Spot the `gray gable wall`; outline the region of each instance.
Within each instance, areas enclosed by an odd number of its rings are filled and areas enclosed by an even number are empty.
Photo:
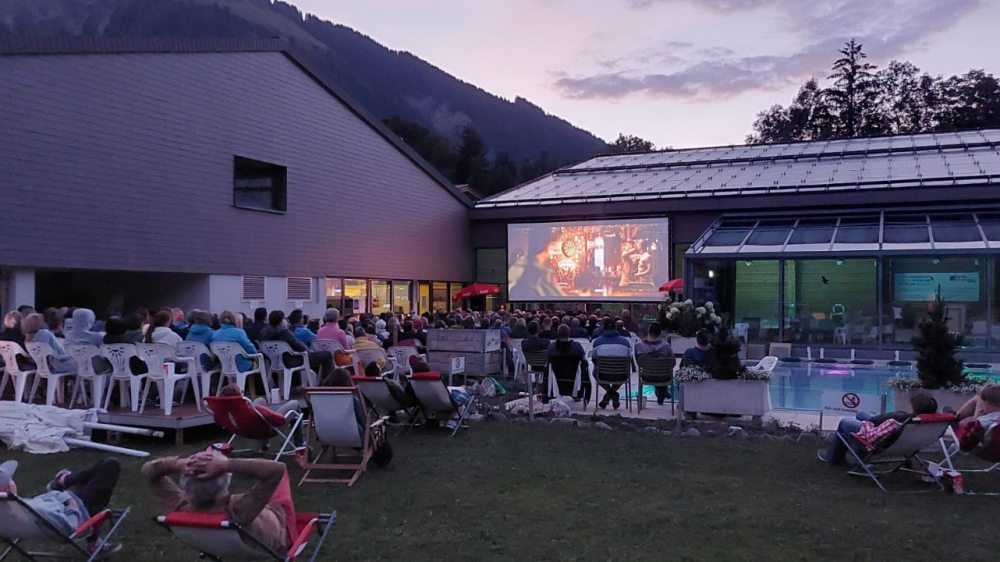
[[[330,276],[470,281],[473,265],[467,207],[281,52],[232,52],[0,56],[0,266],[296,276]],[[232,207],[232,157],[236,155],[288,166],[288,213],[274,214]]]

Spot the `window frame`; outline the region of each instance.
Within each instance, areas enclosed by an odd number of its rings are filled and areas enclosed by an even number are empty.
[[[233,207],[240,209],[254,211],[277,214],[286,214],[288,210],[288,194],[287,167],[282,165],[237,155],[233,155]],[[253,179],[248,177],[239,177],[238,173],[241,169],[241,163],[244,171],[249,167],[272,171],[272,175],[266,176],[262,175],[257,177],[270,177],[272,184],[270,188],[257,188],[241,187],[237,185],[239,181]],[[248,191],[246,190],[271,191],[272,208],[268,208],[242,204],[238,200],[238,193]],[[280,193],[274,192],[280,189]]]

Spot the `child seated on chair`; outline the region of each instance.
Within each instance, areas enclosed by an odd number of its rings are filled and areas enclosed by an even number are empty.
[[[838,435],[842,436],[847,440],[858,455],[862,458],[867,452],[864,444],[852,435],[860,431],[864,422],[869,422],[876,427],[891,419],[902,424],[917,416],[936,413],[938,404],[935,399],[926,393],[917,393],[910,396],[912,413],[903,411],[877,415],[867,412],[859,412],[855,418],[845,418],[840,421],[835,435],[831,435],[831,443],[826,451],[820,450],[817,454],[819,459],[832,465],[842,465],[846,463],[847,447]]]
[[[258,397],[252,403],[255,408],[264,413],[272,413],[284,417],[290,412],[301,412],[301,406],[298,400],[290,400],[285,403],[275,407],[271,408],[265,397]],[[296,457],[298,457],[301,449],[304,451],[305,443],[302,434],[302,424],[300,424],[293,429],[292,439],[296,448]],[[217,396],[224,397],[232,397],[243,396],[242,392],[237,384],[233,383],[223,387]],[[267,441],[261,442],[262,450],[267,450]]]
[[[210,449],[187,458],[167,457],[147,462],[142,468],[142,474],[151,488],[161,509],[173,511],[224,514],[243,527],[266,547],[278,554],[284,554],[297,536],[296,516],[287,471],[283,463],[264,459],[230,459],[218,451]],[[229,486],[233,473],[253,479],[253,486],[245,493],[231,495]],[[174,473],[180,476],[179,485],[170,477]]]
[[[47,486],[47,492],[32,498],[23,498],[26,503],[65,537],[69,537],[80,525],[107,508],[120,474],[120,465],[117,459],[108,457],[87,469],[79,471],[61,470]],[[0,488],[17,496],[18,492],[13,476],[18,466],[17,461],[10,460],[0,464]],[[121,544],[107,543],[101,548],[104,555],[119,551]],[[96,549],[98,538],[96,532],[87,538],[88,548],[92,554]]]
[[[965,403],[956,414],[960,421],[955,431],[963,450],[970,450],[980,443],[990,429],[1000,421],[1000,384],[990,383],[985,385],[978,391],[977,395]]]

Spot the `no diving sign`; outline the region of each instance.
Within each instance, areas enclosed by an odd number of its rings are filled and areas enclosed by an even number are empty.
[[[875,394],[863,394],[847,391],[824,391],[822,394],[822,412],[832,414],[856,414],[860,411],[879,413],[881,410],[881,400],[879,396]]]

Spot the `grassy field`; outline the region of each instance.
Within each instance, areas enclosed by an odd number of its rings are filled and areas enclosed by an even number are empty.
[[[817,461],[812,448],[775,442],[680,438],[621,432],[521,424],[484,423],[452,439],[444,432],[417,432],[392,439],[396,457],[390,467],[371,470],[352,488],[311,484],[293,490],[300,510],[337,510],[340,517],[319,559],[330,561],[378,560],[415,562],[449,560],[501,561],[822,560],[996,560],[996,499],[929,494],[884,494],[871,483],[850,477]],[[113,504],[131,504],[133,512],[120,536],[126,548],[116,559],[132,562],[197,559],[150,521],[157,511],[139,477],[140,459],[128,459]],[[24,495],[39,493],[52,473],[63,466],[80,466],[101,457],[99,453],[74,451],[63,455],[39,456],[3,452],[0,457],[22,461],[17,480]],[[1000,475],[968,480],[969,484],[1000,487]],[[153,447],[153,455],[172,453],[167,446]],[[291,470],[293,481],[302,472],[295,466]],[[185,448],[191,453],[205,444]]]

